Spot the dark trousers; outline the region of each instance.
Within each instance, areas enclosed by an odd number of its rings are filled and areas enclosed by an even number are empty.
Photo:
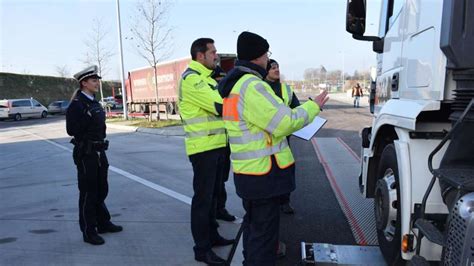
[[[246,212],[242,226],[243,228],[243,244],[244,266],[257,266],[276,265],[276,256],[278,244],[279,232],[280,214],[279,210],[280,204],[280,197],[274,197],[269,199],[247,200],[243,199],[243,206]]]
[[[231,162],[230,157],[230,147],[226,147],[225,149],[224,160],[224,167],[222,180],[220,183],[220,191],[217,200],[217,211],[219,211],[224,210],[226,205],[227,195],[225,187],[225,182],[227,182],[229,178]]]
[[[290,193],[286,193],[288,194],[284,194],[280,196],[280,204],[282,205],[289,204],[290,202]]]
[[[195,255],[201,255],[211,250],[212,243],[218,236],[216,218],[217,198],[220,189],[219,185],[223,176],[224,164],[224,160],[225,148],[217,149],[196,154],[190,155],[189,158],[192,164],[194,174],[193,183],[194,194],[192,199],[191,212],[191,230],[195,244],[194,249]]]
[[[105,152],[93,152],[90,154],[81,156],[79,159],[74,155],[74,160],[77,167],[78,175],[78,185],[80,194],[79,199],[79,221],[81,232],[88,234],[96,234],[96,227],[104,226],[110,223],[111,218],[107,208],[104,202],[108,193],[108,183],[107,181],[109,164]]]

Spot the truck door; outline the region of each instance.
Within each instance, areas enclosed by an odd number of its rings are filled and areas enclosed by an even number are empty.
[[[403,47],[404,29],[404,13],[403,11],[405,0],[383,0],[382,3],[380,22],[379,36],[382,36],[384,40],[384,47],[383,52],[379,57],[379,72],[380,74],[377,79],[377,105],[375,109],[375,113],[378,113],[382,104],[392,98],[398,98],[399,96],[398,89],[399,91],[400,74],[403,64],[402,51]]]
[[[406,36],[403,45],[402,57],[405,62],[402,72],[403,82],[403,90],[400,90],[400,98],[422,100],[442,100],[444,91],[446,59],[439,47],[440,42],[440,38],[442,10],[443,6],[440,0],[434,1],[416,1],[412,0],[407,2],[406,9],[406,15],[404,31]]]

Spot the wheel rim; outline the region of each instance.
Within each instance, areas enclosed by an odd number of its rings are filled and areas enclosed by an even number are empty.
[[[387,169],[385,172],[384,177],[378,180],[377,184],[375,201],[376,201],[375,213],[376,217],[377,229],[382,231],[387,241],[392,242],[395,236],[397,220],[397,208],[396,208],[398,199],[397,196],[397,188],[394,174],[392,169]]]
[[[16,116],[15,114],[15,120],[20,120],[21,119],[21,115],[17,114]]]

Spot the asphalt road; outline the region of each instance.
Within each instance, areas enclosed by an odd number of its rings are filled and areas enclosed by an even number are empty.
[[[314,149],[308,142],[295,137],[291,137],[290,144],[296,160],[296,189],[291,196],[291,203],[295,210],[295,215],[282,214],[281,219],[280,239],[287,244],[287,256],[279,261],[278,265],[296,265],[301,259],[300,242],[310,242],[351,245],[355,243],[350,227],[338,203],[321,164],[316,156]],[[326,137],[341,138],[356,154],[360,154],[361,147],[360,132],[362,128],[371,125],[371,115],[367,107],[353,108],[349,103],[330,101],[320,115],[328,120],[322,130],[315,137]],[[354,176],[359,175],[355,172]]]

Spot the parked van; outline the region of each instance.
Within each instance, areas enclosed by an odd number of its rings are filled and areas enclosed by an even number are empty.
[[[23,118],[37,117],[38,118],[46,118],[48,114],[47,108],[45,107],[35,99],[31,98],[32,99],[16,99],[0,100],[0,119],[13,119],[17,122]]]
[[[61,101],[55,101],[51,103],[48,107],[48,112],[51,114],[65,114],[69,105],[69,101],[63,100]]]

